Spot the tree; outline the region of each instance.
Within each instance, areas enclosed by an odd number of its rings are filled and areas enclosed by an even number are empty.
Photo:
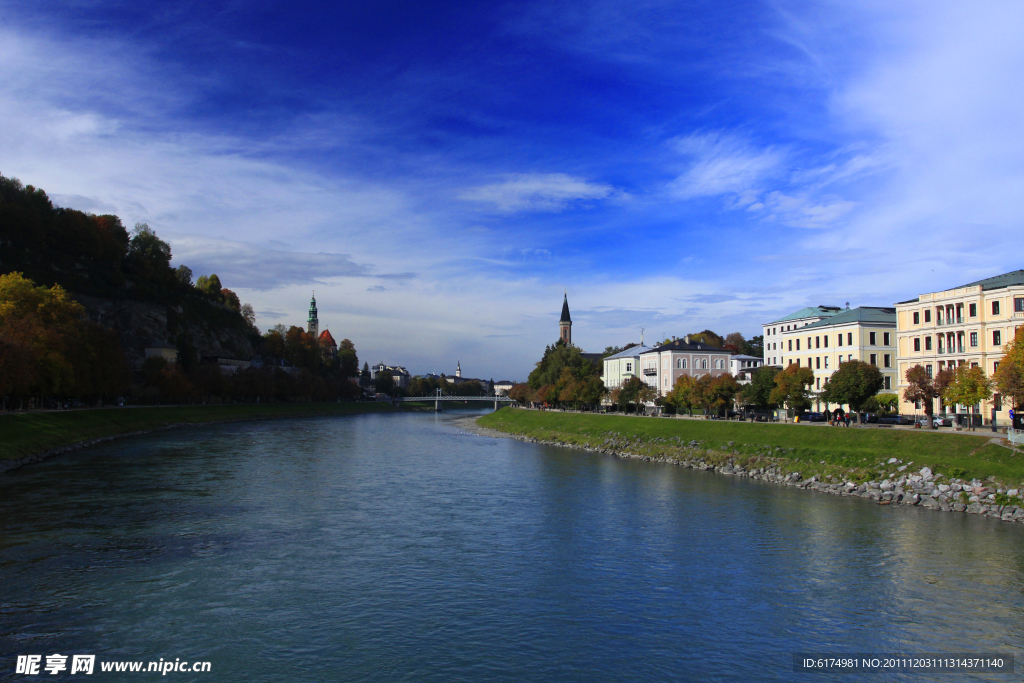
[[[1003,396],[1009,397],[1016,411],[1024,406],[1024,326],[1017,329],[1014,339],[1008,342],[1003,348],[1004,356],[993,376],[996,387]]]
[[[239,298],[232,290],[226,288],[222,288],[221,293],[221,302],[225,304],[229,308],[235,311],[240,311],[241,305]]]
[[[722,348],[724,345],[724,341],[722,337],[714,332],[707,329],[701,332],[688,335],[692,343],[700,344],[717,348]]]
[[[934,380],[922,365],[918,364],[906,370],[905,376],[908,385],[903,394],[904,400],[923,403],[923,407],[928,420],[929,428],[935,428],[933,419],[934,405],[934,400],[942,394],[935,386]]]
[[[360,379],[363,380],[367,380],[367,381],[371,379],[371,374],[368,365],[365,361],[362,371],[360,373]],[[413,394],[416,395],[427,395],[425,394]]]
[[[525,404],[531,401],[533,393],[528,384],[524,383],[515,383],[507,392],[508,397],[521,404]]]
[[[599,375],[592,364],[582,357],[580,350],[560,340],[553,345],[546,347],[544,355],[530,374],[527,381],[532,388],[537,389],[544,385],[556,385],[563,369],[567,367],[573,369],[578,377]]]
[[[747,342],[741,333],[733,332],[726,336],[722,347],[735,353],[742,354],[747,354]]]
[[[393,377],[388,371],[382,371],[377,373],[375,381],[376,392],[390,395],[394,394],[395,389]]]
[[[802,410],[810,407],[809,392],[814,380],[813,371],[809,368],[792,364],[784,370],[776,374],[774,378],[775,386],[769,397],[770,402],[779,405],[785,405],[792,410]]]
[[[945,388],[943,392],[943,400],[949,404],[958,404],[967,406],[969,415],[973,415],[975,405],[991,397],[992,393],[992,381],[985,374],[982,368],[964,364],[957,367],[953,372],[952,380]],[[970,421],[972,431],[974,428],[973,416]]]
[[[859,413],[867,400],[879,392],[884,387],[884,377],[876,366],[857,360],[851,360],[842,364],[833,374],[818,398],[828,403],[847,404],[857,415],[858,422],[860,420]]]
[[[612,402],[622,406],[629,406],[634,404],[638,405],[652,401],[657,397],[657,391],[648,385],[639,378],[634,376],[621,384],[619,388],[612,392]]]
[[[342,377],[347,378],[354,377],[360,374],[359,370],[357,353],[353,342],[348,339],[343,339],[338,346],[337,358],[338,368]],[[367,374],[369,374],[368,368],[366,368]]]
[[[188,267],[182,263],[175,271],[175,274],[179,282],[188,287],[192,286],[193,271]]]
[[[733,375],[726,373],[713,378],[709,383],[705,391],[707,405],[716,412],[721,411],[724,417],[729,407],[732,406],[736,396],[740,389],[740,386]]]
[[[672,390],[665,397],[665,402],[673,406],[677,412],[681,412],[685,410],[692,415],[692,408],[695,402],[695,392],[696,384],[694,378],[688,375],[682,375],[677,378]]]
[[[74,386],[74,374],[70,356],[79,338],[80,323],[84,310],[59,284],[49,288],[41,287],[17,272],[0,276],[0,369],[5,373],[0,378],[0,388],[3,392],[23,397],[46,394],[69,395]]]
[[[222,286],[219,277],[214,273],[209,276],[203,275],[198,278],[196,282],[196,288],[207,295],[211,298],[219,301],[221,296]]]
[[[746,354],[757,357],[764,357],[764,339],[763,335],[757,335],[752,337],[748,340]]]
[[[782,370],[772,366],[761,366],[752,376],[750,383],[744,386],[740,392],[740,398],[744,404],[754,406],[761,409],[773,409],[777,404],[771,400],[772,393],[776,386],[775,378]]]
[[[259,331],[255,324],[256,318],[253,306],[249,303],[246,303],[241,306],[240,312],[242,316],[249,328],[258,334]]]

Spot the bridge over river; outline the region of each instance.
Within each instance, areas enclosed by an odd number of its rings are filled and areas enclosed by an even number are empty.
[[[447,394],[442,389],[437,389],[433,394],[419,397],[402,397],[394,399],[397,402],[426,402],[433,401],[435,405],[435,411],[441,411],[441,402],[455,402],[480,401],[489,402],[493,401],[495,410],[497,410],[500,403],[510,405],[514,404],[517,402],[506,396],[500,396],[492,393],[484,396],[455,396]]]

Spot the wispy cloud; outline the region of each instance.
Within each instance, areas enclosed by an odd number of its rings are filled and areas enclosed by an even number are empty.
[[[500,213],[561,211],[574,204],[610,198],[617,194],[615,188],[608,184],[596,183],[562,173],[520,174],[507,176],[504,180],[468,189],[459,195],[459,199],[486,204]]]
[[[734,195],[742,206],[752,204],[763,190],[767,180],[778,177],[784,172],[786,156],[783,151],[774,147],[759,148],[735,136],[719,132],[693,134],[675,140],[672,144],[673,149],[687,160],[688,169],[671,183],[671,191],[678,197],[683,199],[703,196]]]

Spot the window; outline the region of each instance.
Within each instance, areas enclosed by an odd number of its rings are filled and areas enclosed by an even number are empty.
[[[998,370],[1000,364],[997,360],[993,365],[993,374],[995,374]]]
[[[1001,331],[993,331],[993,345],[997,347],[1001,346]]]
[[[874,366],[877,366],[877,354],[870,354],[870,364]]]
[[[724,365],[724,361],[721,359],[717,359],[715,362],[715,368],[718,369],[723,369]]]
[[[876,345],[876,332],[870,332],[869,335],[869,345],[874,346]]]
[[[919,338],[914,338],[913,343],[913,349],[916,353],[917,352],[921,351],[921,339]]]
[[[847,335],[847,341],[848,345],[853,345],[853,336],[851,331]]]
[[[793,350],[793,342],[792,340],[788,340],[788,350],[791,351]]]
[[[682,360],[681,358],[676,360],[676,369],[681,369],[681,360]]]
[[[934,367],[930,364],[929,364],[925,366],[926,372],[928,377],[932,377],[933,375],[933,371],[932,367]]]
[[[848,354],[848,358],[846,359],[849,361],[853,361],[852,354]]]
[[[915,311],[914,313],[913,311],[913,324],[917,325],[920,324],[920,313]]]
[[[687,361],[684,357],[683,359],[680,359],[680,364],[681,362],[680,368],[682,369],[686,369],[687,367]]]
[[[891,354],[884,354],[883,357],[883,367],[888,368],[892,367],[891,364]]]
[[[820,337],[815,337],[815,348],[820,348]]]
[[[631,372],[632,370],[632,364],[631,362],[627,362],[626,365],[626,372]]]
[[[821,379],[820,377],[816,379],[816,389],[820,390],[821,386]]]
[[[925,350],[928,351],[932,350],[932,339],[930,336],[925,338]]]
[[[884,389],[891,389],[891,377],[887,375],[887,376],[884,377]]]
[[[978,332],[970,332],[970,346],[974,347],[978,347]]]
[[[828,348],[829,343],[829,339],[828,335],[824,335],[823,338],[823,347]]]
[[[707,369],[708,366],[707,359],[702,359],[701,362],[701,368],[703,369]]]
[[[885,332],[884,334],[883,332],[883,345],[887,346],[891,345],[890,338],[890,334],[889,332]]]
[[[969,316],[972,317],[976,317],[977,315],[977,305],[976,303],[973,303],[969,304]]]
[[[931,310],[927,308],[924,312],[924,321],[927,323],[931,322]]]
[[[807,347],[809,351],[812,347],[812,337],[808,337],[807,340]]]
[[[841,347],[843,344],[843,337],[842,333],[838,333],[840,334],[837,334],[837,345]]]
[[[825,369],[829,369],[829,357],[826,356],[824,359],[824,367]]]
[[[1024,298],[1014,298],[1014,308],[1015,312],[1024,312]]]
[[[815,361],[815,369],[820,369],[821,367],[821,358],[816,356]]]
[[[799,352],[800,348],[800,339],[796,339],[796,348]]]
[[[992,314],[995,315],[999,315],[1000,313],[1000,302],[998,301],[993,301],[992,304]]]

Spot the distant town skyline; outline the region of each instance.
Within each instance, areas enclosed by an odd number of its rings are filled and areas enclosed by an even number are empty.
[[[1022,267],[1012,241],[1024,222],[1024,148],[1023,6],[1013,2],[882,2],[550,3],[259,3],[35,2],[8,0],[0,33],[0,173],[45,189],[58,205],[148,222],[197,275],[213,273],[255,309],[262,330],[279,323],[304,327],[311,291],[316,289],[321,328],[355,343],[361,362],[401,364],[418,375],[461,364],[468,375],[522,380],[557,334],[563,291],[572,307],[574,344],[590,351],[633,342],[708,329],[757,335],[762,324],[809,305],[881,306]]]

